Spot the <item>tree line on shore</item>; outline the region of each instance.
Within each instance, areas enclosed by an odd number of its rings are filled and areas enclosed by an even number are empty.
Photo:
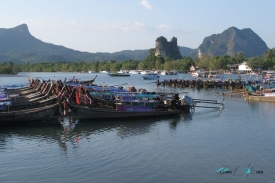
[[[257,57],[245,58],[242,52],[237,53],[233,56],[224,55],[211,57],[207,55],[203,55],[199,58],[193,59],[189,57],[183,57],[182,59],[174,60],[168,57],[164,58],[161,56],[154,56],[154,49],[150,49],[147,57],[143,60],[131,60],[121,61],[117,62],[116,60],[87,62],[64,62],[60,61],[54,62],[29,63],[15,64],[12,62],[5,62],[0,64],[0,74],[15,74],[19,72],[84,72],[93,71],[98,72],[104,70],[110,71],[114,72],[120,70],[177,70],[183,73],[187,72],[192,65],[205,70],[229,70],[228,64],[240,64],[245,60],[250,68],[260,68],[264,70],[275,70],[275,55],[274,50],[270,49],[262,56]]]

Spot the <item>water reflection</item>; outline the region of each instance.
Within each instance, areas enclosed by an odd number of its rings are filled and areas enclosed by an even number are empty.
[[[0,136],[0,150],[3,149],[7,148],[6,147],[6,140],[5,136],[1,135]]]
[[[252,112],[258,112],[259,110],[259,105],[260,105],[258,101],[246,100],[248,105],[249,105],[249,109],[250,108]]]
[[[6,151],[7,149],[6,142],[10,142],[7,144],[12,144],[12,141],[18,140],[21,141],[30,140],[39,141],[39,145],[43,141],[47,143],[57,144],[60,148],[65,157],[70,146],[74,149],[79,148],[79,145],[82,140],[89,142],[93,135],[99,135],[113,131],[114,131],[116,135],[122,139],[145,134],[149,133],[154,129],[157,124],[163,123],[167,123],[171,129],[176,130],[178,124],[182,122],[190,122],[192,119],[192,114],[186,114],[174,117],[160,117],[149,119],[138,119],[108,120],[77,120],[73,114],[74,113],[69,113],[65,116],[60,116],[59,120],[60,122],[59,124],[55,123],[43,124],[32,124],[24,126],[12,126],[0,129],[0,151]]]
[[[77,124],[78,122],[78,118],[77,120],[72,112],[67,113],[66,115],[62,115],[59,117],[59,121],[61,125],[62,125],[64,129],[64,133],[68,133],[72,131],[73,131],[73,130]]]
[[[71,133],[73,136],[73,131],[76,126],[78,122],[78,121],[73,114],[73,113],[70,112],[65,115],[61,115],[59,118],[60,124],[62,125],[63,129],[63,135],[61,132],[60,137],[60,141],[59,139],[58,143],[62,150],[66,153],[67,149],[67,143],[73,143],[73,141],[71,139]]]
[[[76,129],[80,126],[84,126],[84,124],[88,128],[92,126],[93,131],[88,132],[91,133],[100,133],[104,131],[106,132],[107,131],[116,130],[116,133],[119,137],[124,138],[132,136],[143,135],[141,134],[149,133],[154,127],[157,123],[162,123],[162,122],[174,125],[175,127],[178,122],[185,120],[182,114],[181,116],[169,117],[157,117],[150,119],[146,119],[141,118],[137,119],[131,119],[109,120],[80,120],[79,124]]]
[[[176,128],[178,124],[178,123],[182,122],[187,123],[191,122],[192,118],[192,114],[181,114],[179,117],[179,119],[172,119],[170,122],[170,129],[176,130]]]

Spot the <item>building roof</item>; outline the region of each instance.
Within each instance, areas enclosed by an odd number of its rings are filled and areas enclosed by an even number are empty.
[[[231,67],[237,67],[241,64],[229,64],[226,66]]]

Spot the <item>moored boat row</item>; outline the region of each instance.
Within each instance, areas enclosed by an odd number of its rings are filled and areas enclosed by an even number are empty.
[[[140,90],[140,92],[132,86],[125,89],[121,87],[108,86],[100,86],[92,84],[96,77],[88,82],[83,82],[83,85],[74,82],[75,78],[74,79],[64,83],[61,81],[50,81],[30,80],[30,86],[19,89],[5,89],[2,93],[0,102],[0,117],[4,120],[1,120],[0,124],[21,123],[49,120],[50,119],[59,112],[65,113],[68,110],[72,110],[78,119],[91,119],[98,118],[102,119],[106,118],[111,119],[118,118],[149,117],[171,115],[177,115],[184,112],[189,112],[196,107],[197,103],[203,103],[203,100],[194,100],[188,96],[179,97],[179,93],[164,93],[148,92],[144,90]],[[222,109],[222,108],[213,106],[212,108]],[[219,103],[213,101],[212,103],[220,105]],[[24,119],[21,117],[24,113]],[[38,114],[34,117],[35,113]]]
[[[29,87],[27,87],[16,89],[6,89],[2,91],[2,100],[5,95],[5,102],[0,103],[0,116],[1,120],[0,123],[1,125],[8,124],[23,124],[33,122],[43,121],[51,119],[56,112],[59,108],[57,96],[57,87],[51,82],[44,82],[44,83],[39,80],[32,80]]]
[[[245,88],[246,82],[242,80],[237,79],[235,80],[221,80],[205,79],[207,80],[199,79],[168,79],[161,81],[157,80],[156,83],[157,86],[165,86],[183,88],[187,87],[192,88],[206,88],[204,89],[210,88],[214,88],[233,89],[240,89]]]

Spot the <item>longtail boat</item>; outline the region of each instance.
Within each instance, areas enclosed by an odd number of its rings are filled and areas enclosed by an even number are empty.
[[[49,106],[56,105],[62,100],[60,96],[61,94],[64,90],[62,91],[61,87],[57,84],[52,82],[46,83],[42,83],[39,81],[35,81],[37,82],[31,82],[31,84],[28,88],[14,89],[10,90],[8,89],[4,89],[0,94],[0,115],[7,115],[16,116],[13,114],[19,113],[24,110],[24,114],[28,114],[28,109],[31,112],[36,110],[37,111],[44,108],[45,107]],[[18,118],[17,121],[24,121],[25,119],[22,119]],[[30,117],[26,119],[31,121]]]
[[[177,109],[160,109],[156,110],[152,108],[148,107],[130,106],[117,105],[117,109],[99,108],[87,106],[82,106],[71,104],[73,105],[69,105],[74,108],[73,111],[77,118],[80,119],[113,119],[122,118],[143,117],[151,117],[169,115],[176,115],[181,113],[181,110]]]
[[[271,92],[273,93],[248,93],[244,95],[245,98],[249,100],[260,101],[274,102],[275,100],[275,92]]]
[[[0,112],[0,125],[22,124],[23,124],[35,122],[39,122],[51,119],[51,118],[59,108],[59,106],[56,102],[56,104],[49,105],[41,107],[28,109],[16,110],[14,111]]]
[[[118,72],[114,73],[108,73],[109,76],[116,77],[129,77],[130,75],[131,74],[121,72]]]
[[[89,85],[93,85],[93,83],[97,77],[97,75],[93,78],[95,79],[87,80],[83,81],[79,80],[74,76],[73,77],[71,80],[67,81],[66,80],[67,79],[66,77],[64,82],[64,83],[68,85],[77,84]]]
[[[19,93],[21,93],[21,95],[17,93],[14,91],[11,93],[7,93],[5,90],[2,94],[3,96],[5,95],[10,103],[4,104],[2,105],[1,110],[5,111],[8,107],[10,111],[15,110],[27,109],[39,107],[43,107],[44,106],[53,104],[58,103],[58,94],[63,92],[61,88],[57,84],[50,82],[51,83],[46,83],[42,84],[45,85],[36,90],[33,88],[36,92],[37,93],[26,94],[28,95],[22,95],[22,94],[20,90]],[[1,101],[3,100],[2,98]]]
[[[157,74],[151,73],[149,73],[144,75],[141,77],[145,80],[157,80],[161,77]]]
[[[23,98],[17,99],[19,98],[11,98],[9,106],[9,110],[14,110],[25,109],[36,108],[40,107],[57,103],[57,98],[56,96],[52,96],[50,97],[44,97],[40,99],[39,98],[34,100],[27,100]]]
[[[89,90],[85,90],[82,88],[74,88],[73,92],[71,93],[69,98],[71,102],[67,105],[72,109],[78,119],[110,119],[121,118],[144,117],[149,117],[171,115],[176,115],[182,113],[184,108],[179,106],[183,103],[178,100],[179,99],[178,94],[170,101],[165,104],[154,101],[148,100],[144,100],[144,95],[142,100],[137,99],[133,100],[129,98],[131,96],[126,95],[127,99],[123,97],[124,98],[115,98],[115,100],[109,100],[113,98],[107,100],[103,98],[99,99],[91,96]],[[124,96],[125,94],[121,95]],[[183,106],[186,107],[187,105]],[[118,94],[115,95],[118,96]]]

